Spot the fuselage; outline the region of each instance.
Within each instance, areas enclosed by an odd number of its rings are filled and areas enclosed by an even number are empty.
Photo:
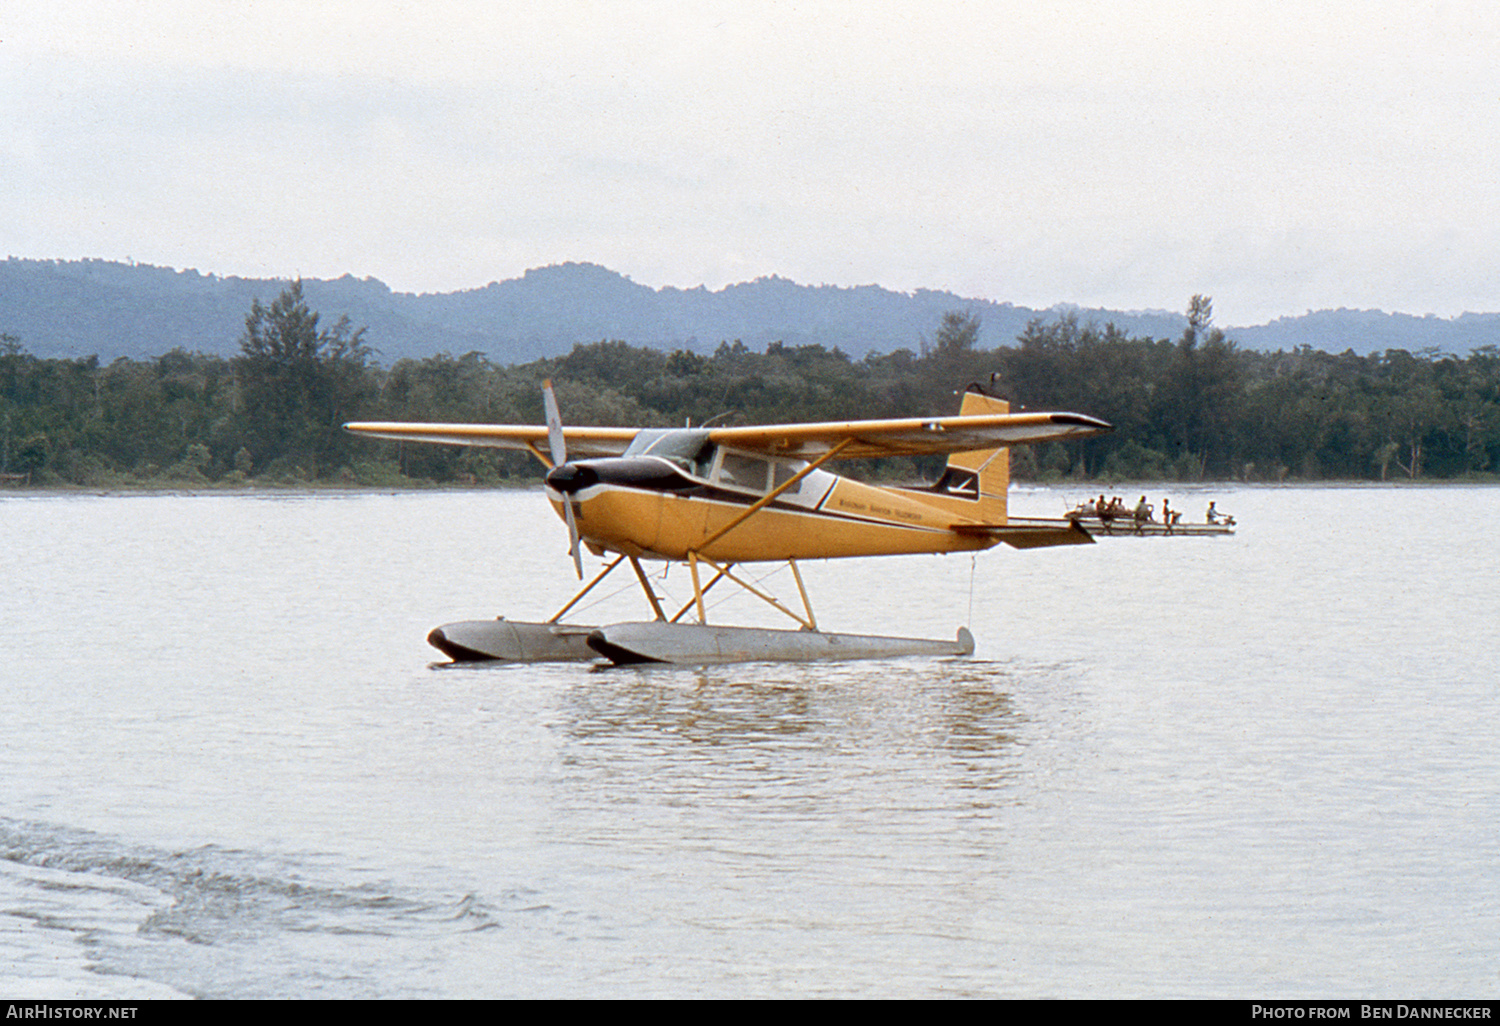
[[[709,445],[706,431],[643,431],[621,457],[569,461],[547,476],[547,496],[561,517],[566,502],[572,505],[580,537],[594,548],[640,557],[682,560],[691,552],[716,561],[744,562],[979,550],[995,545],[994,537],[953,531],[955,523],[977,523],[978,489],[976,482],[943,483],[930,489],[878,487],[815,468],[721,536],[725,528],[809,466],[806,462]]]

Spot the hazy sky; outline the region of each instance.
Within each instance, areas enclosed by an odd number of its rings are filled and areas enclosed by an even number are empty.
[[[1500,309],[1500,11],[1494,0],[987,2],[713,2],[283,0],[0,0],[0,256],[119,259],[243,276],[376,277],[400,291],[456,291],[566,260],[598,262],[650,286],[712,287],[774,273],[802,283],[946,289],[995,301],[1182,310],[1195,291],[1212,295],[1219,324],[1244,325],[1324,307],[1366,307],[1443,315]]]

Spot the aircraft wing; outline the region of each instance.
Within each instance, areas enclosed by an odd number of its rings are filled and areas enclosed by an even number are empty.
[[[421,441],[528,451],[543,454],[548,453],[548,428],[544,425],[503,425],[391,422],[352,422],[344,425],[346,430],[365,436],[403,441]],[[564,427],[563,432],[569,457],[588,458],[620,455],[639,431],[635,428],[603,427]]]
[[[710,430],[711,442],[750,451],[814,460],[847,439],[853,441],[839,453],[839,459],[926,455],[981,450],[1026,443],[1086,437],[1114,430],[1108,422],[1076,413],[1043,412],[798,424],[715,428]]]

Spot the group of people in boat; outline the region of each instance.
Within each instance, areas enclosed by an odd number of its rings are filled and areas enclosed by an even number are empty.
[[[1106,529],[1117,519],[1132,524],[1138,532],[1147,524],[1162,523],[1169,534],[1180,522],[1181,512],[1170,508],[1170,498],[1163,497],[1161,507],[1161,521],[1156,521],[1155,507],[1144,494],[1133,507],[1128,507],[1123,499],[1118,496],[1107,498],[1102,492],[1097,499],[1084,501],[1068,514],[1069,519],[1097,518]],[[1235,522],[1233,517],[1218,510],[1214,501],[1210,501],[1205,516],[1205,522],[1211,525],[1222,524],[1232,526]]]

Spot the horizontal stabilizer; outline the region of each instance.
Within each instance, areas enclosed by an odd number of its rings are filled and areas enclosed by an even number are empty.
[[[1079,544],[1092,544],[1095,540],[1082,526],[1071,520],[1051,520],[1035,518],[1010,518],[1005,525],[993,525],[966,523],[954,524],[951,529],[962,535],[976,535],[990,538],[1015,548],[1022,549]]]

